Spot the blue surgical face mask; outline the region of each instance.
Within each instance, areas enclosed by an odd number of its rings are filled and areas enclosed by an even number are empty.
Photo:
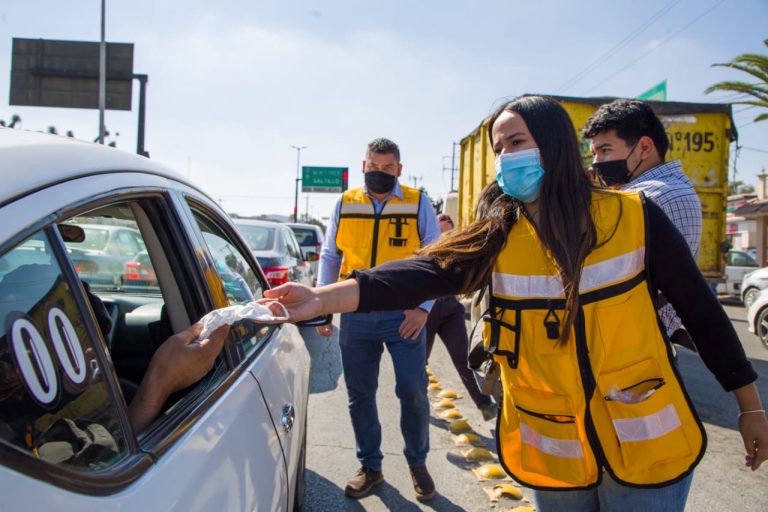
[[[540,161],[540,156],[538,148],[533,148],[510,153],[503,153],[496,158],[496,180],[504,193],[523,202],[532,202],[538,198],[540,191],[544,174]]]

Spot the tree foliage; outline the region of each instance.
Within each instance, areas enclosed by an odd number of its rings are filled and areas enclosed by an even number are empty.
[[[728,63],[717,63],[712,66],[727,67],[741,71],[752,76],[757,82],[735,81],[725,81],[714,84],[705,90],[706,94],[718,91],[725,91],[748,95],[751,98],[732,102],[735,103],[768,109],[768,55],[747,53],[736,57]],[[768,112],[761,112],[753,121],[757,122],[768,119]],[[768,39],[764,39],[764,43],[768,48]]]
[[[737,180],[729,183],[729,188],[728,195],[747,194],[754,193],[755,189],[753,185],[746,184],[742,181]]]

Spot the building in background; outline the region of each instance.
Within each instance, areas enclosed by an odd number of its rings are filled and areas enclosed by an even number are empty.
[[[753,194],[743,194],[736,196],[728,196],[728,217],[733,216],[734,232],[731,238],[731,220],[727,220],[727,232],[728,238],[735,249],[740,248],[735,241],[743,245],[745,235],[747,239],[747,248],[755,247],[755,258],[761,267],[768,265],[768,185],[766,181],[768,175],[764,167],[758,175],[758,185],[756,197],[748,202],[744,202],[738,206],[734,205],[735,209],[731,210],[731,198],[740,198]],[[749,223],[754,223],[751,227]]]

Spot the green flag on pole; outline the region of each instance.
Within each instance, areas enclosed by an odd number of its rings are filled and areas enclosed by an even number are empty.
[[[667,101],[667,81],[665,80],[654,86],[637,96],[637,99],[643,100],[658,101]]]

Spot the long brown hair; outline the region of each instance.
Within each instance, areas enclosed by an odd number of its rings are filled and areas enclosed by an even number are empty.
[[[490,282],[494,261],[505,245],[509,231],[517,220],[521,206],[519,201],[503,193],[498,184],[494,180],[481,192],[475,210],[475,217],[473,222],[461,229],[454,229],[442,235],[438,241],[420,250],[418,254],[431,257],[443,268],[461,268],[463,277],[460,293],[469,294],[481,288]]]
[[[554,258],[563,285],[566,301],[566,313],[559,339],[563,344],[567,339],[579,307],[578,287],[585,259],[596,245],[596,232],[590,209],[593,187],[584,169],[574,127],[567,113],[557,101],[543,96],[522,96],[503,105],[491,115],[488,125],[488,135],[491,140],[494,123],[503,111],[514,112],[522,117],[539,149],[544,174],[540,196],[539,220],[536,229],[544,249]],[[421,254],[432,257],[442,268],[452,268],[464,261],[464,279],[461,293],[468,293],[490,282],[493,263],[504,246],[508,233],[521,212],[522,204],[503,193],[495,182],[483,190],[482,209],[488,208],[464,229],[454,232],[422,250]]]

